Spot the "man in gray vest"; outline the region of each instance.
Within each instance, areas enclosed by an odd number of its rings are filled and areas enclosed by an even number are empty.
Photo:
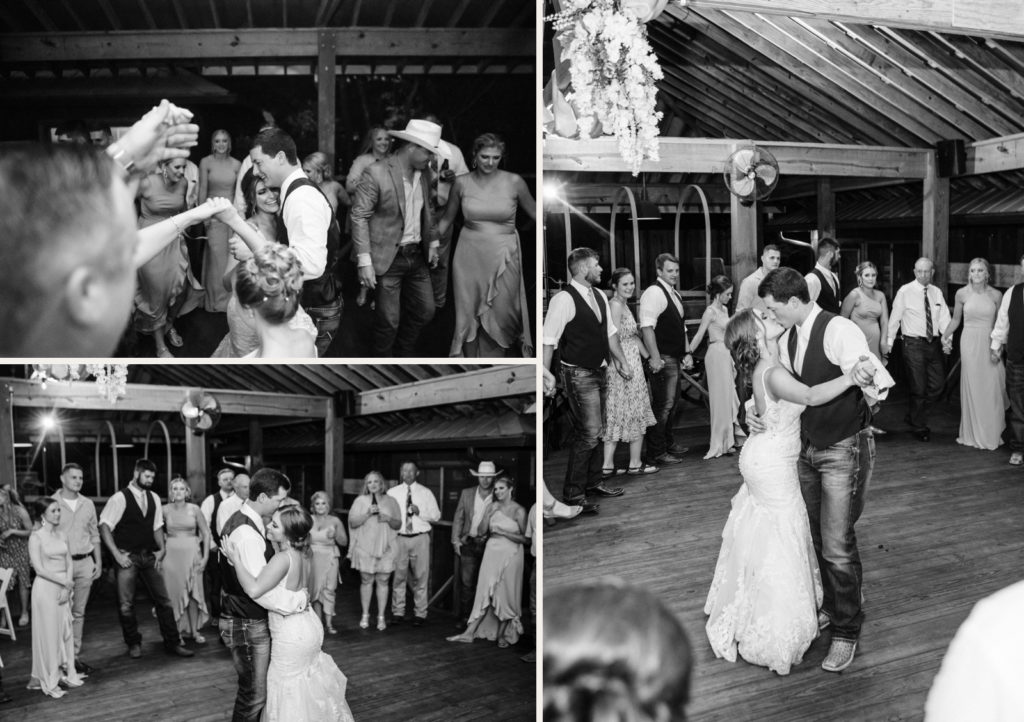
[[[806,408],[801,417],[802,448],[798,463],[798,473],[824,589],[824,603],[818,619],[823,629],[831,625],[832,644],[821,668],[839,673],[853,662],[864,616],[861,607],[862,568],[853,527],[862,512],[875,457],[875,442],[870,428],[871,414],[862,388],[852,387],[825,405]],[[803,383],[811,387],[852,371],[859,387],[872,384],[878,359],[873,367],[859,362],[872,358],[864,334],[851,320],[824,311],[810,299],[806,281],[796,270],[784,267],[769,272],[759,286],[758,292],[765,304],[768,314],[787,330],[779,340],[781,364]],[[874,395],[880,399],[886,394],[875,390]],[[756,424],[748,418],[753,432]]]
[[[120,622],[124,640],[129,648],[129,656],[135,659],[141,656],[141,637],[134,607],[137,580],[142,580],[154,603],[165,650],[170,654],[191,658],[195,653],[181,644],[172,606],[160,569],[165,553],[162,509],[159,497],[151,491],[156,475],[156,465],[148,459],[139,459],[135,465],[133,478],[127,487],[110,496],[100,515],[99,528],[100,534],[115,563]]]
[[[1017,283],[1006,291],[1003,297],[991,335],[991,356],[993,363],[998,363],[1004,345],[1006,350],[1005,366],[1006,376],[1006,391],[1010,401],[1011,411],[1010,427],[1012,431],[1010,464],[1018,466],[1024,463],[1024,283]],[[1019,260],[1021,272],[1024,273],[1024,255]]]

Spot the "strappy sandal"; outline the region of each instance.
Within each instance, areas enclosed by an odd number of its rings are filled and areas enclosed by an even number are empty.
[[[602,468],[601,472],[602,474],[602,479],[614,478],[612,477],[623,475],[627,473],[627,469],[611,467],[612,468]]]
[[[651,464],[634,467],[630,467],[627,471],[627,475],[643,475],[655,473],[659,471],[659,467]]]

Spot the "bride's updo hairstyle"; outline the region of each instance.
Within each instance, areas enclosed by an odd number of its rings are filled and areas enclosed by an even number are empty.
[[[607,578],[555,589],[545,594],[543,657],[545,722],[681,722],[685,720],[685,707],[688,702],[692,664],[690,643],[680,622],[662,602],[649,592],[614,579]]]
[[[748,308],[741,311],[731,318],[727,324],[724,342],[731,354],[737,374],[746,387],[750,387],[753,370],[760,358],[760,352],[757,339],[757,332],[760,326],[760,321],[753,310]]]
[[[285,537],[291,544],[292,548],[304,553],[309,549],[310,541],[310,532],[313,526],[313,519],[309,512],[299,505],[292,505],[278,511],[278,516],[282,531]]]
[[[272,324],[284,323],[294,317],[297,312],[302,285],[302,270],[301,263],[289,247],[279,244],[271,244],[255,252],[253,256],[239,265],[236,272],[236,292],[240,303],[245,307],[255,309],[263,319]]]

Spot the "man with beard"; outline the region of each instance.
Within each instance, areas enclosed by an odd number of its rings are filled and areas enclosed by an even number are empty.
[[[840,289],[839,278],[833,270],[840,257],[839,244],[831,238],[825,237],[818,242],[818,256],[816,265],[805,277],[810,299],[827,312],[839,315],[843,296]]]
[[[473,604],[480,563],[482,558],[486,541],[486,537],[479,534],[479,527],[486,506],[493,498],[491,488],[496,475],[500,473],[493,461],[481,461],[475,471],[470,468],[469,473],[477,478],[478,486],[462,489],[452,525],[452,542],[454,550],[460,561],[460,599],[463,618],[459,626],[465,628]]]
[[[148,459],[140,459],[135,463],[133,479],[128,486],[111,496],[100,515],[100,534],[115,563],[120,622],[124,639],[129,648],[129,657],[140,658],[142,637],[139,631],[134,606],[137,581],[141,579],[154,603],[165,650],[170,654],[191,658],[195,653],[181,644],[172,606],[159,568],[165,554],[164,544],[163,515],[159,497],[151,491],[156,475],[156,465]]]
[[[435,300],[430,271],[437,266],[440,246],[436,221],[431,210],[431,178],[429,164],[434,154],[445,156],[448,151],[440,145],[441,127],[426,120],[415,119],[410,121],[404,131],[388,131],[397,141],[392,155],[372,164],[363,172],[356,189],[351,212],[352,232],[361,286],[377,290],[373,343],[373,353],[379,357],[412,356],[421,330],[434,316]]]
[[[618,497],[624,493],[623,488],[606,486],[601,479],[602,451],[597,443],[603,425],[606,395],[606,373],[610,356],[614,361],[616,371],[625,378],[631,378],[629,367],[621,348],[615,324],[611,319],[609,303],[603,292],[593,290],[600,281],[602,272],[597,251],[587,248],[577,248],[569,255],[568,266],[573,280],[551,300],[543,326],[543,366],[550,372],[556,348],[559,352],[559,365],[555,371],[560,376],[568,403],[569,417],[574,431],[563,492],[564,501],[570,505],[586,505],[586,496]]]
[[[229,468],[225,468],[218,471],[217,478],[219,491],[204,498],[200,507],[200,511],[207,523],[211,536],[211,562],[204,568],[204,578],[211,617],[217,619],[220,615],[220,598],[221,580],[219,569],[218,557],[220,542],[220,536],[215,524],[219,509],[223,503],[234,495],[233,486],[235,472]]]

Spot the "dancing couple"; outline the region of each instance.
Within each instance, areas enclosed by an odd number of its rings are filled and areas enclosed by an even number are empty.
[[[752,432],[739,457],[743,485],[733,499],[714,576],[705,607],[707,636],[716,655],[735,662],[737,653],[750,663],[765,666],[781,675],[787,675],[822,629],[831,628],[831,646],[821,668],[839,673],[853,662],[863,619],[861,588],[862,572],[854,527],[862,511],[875,456],[870,407],[894,382],[869,349],[863,332],[850,320],[825,311],[811,301],[805,279],[792,268],[770,270],[757,288],[767,310],[764,318],[751,308],[738,313],[728,324],[726,337],[739,377],[753,389],[746,416]]]
[[[233,722],[275,722],[286,719],[290,722],[347,722],[354,719],[345,700],[346,679],[330,656],[321,651],[324,634],[322,623],[310,607],[308,588],[310,578],[309,535],[313,525],[311,514],[297,504],[277,510],[291,487],[286,475],[265,467],[252,476],[248,500],[224,524],[221,534],[222,614],[220,624],[221,637],[231,651],[238,678],[238,689],[232,717]],[[281,549],[275,555],[272,541]]]

